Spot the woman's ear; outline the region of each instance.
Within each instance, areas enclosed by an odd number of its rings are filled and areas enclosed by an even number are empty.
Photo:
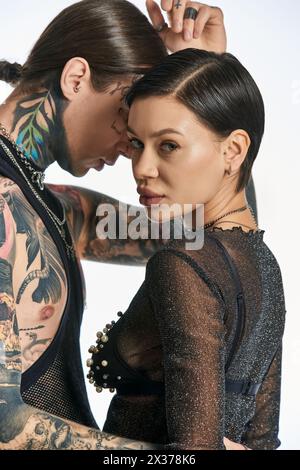
[[[222,149],[224,160],[224,164],[226,169],[230,169],[230,174],[235,173],[239,170],[247,155],[251,142],[250,138],[247,132],[243,130],[234,130],[222,144]]]
[[[90,88],[91,73],[90,68],[88,63],[85,59],[78,57],[71,59],[66,63],[62,72],[61,77],[60,83],[62,92],[66,99],[73,101],[77,96],[81,95]]]

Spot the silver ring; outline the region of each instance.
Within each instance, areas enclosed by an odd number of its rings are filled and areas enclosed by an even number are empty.
[[[187,19],[196,20],[196,19],[198,15],[198,10],[192,7],[187,7],[184,14],[184,19]]]
[[[163,24],[155,28],[155,30],[159,33],[163,31],[168,25],[165,21]]]

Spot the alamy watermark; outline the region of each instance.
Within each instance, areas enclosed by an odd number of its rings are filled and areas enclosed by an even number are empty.
[[[146,208],[142,207],[131,206],[120,202],[118,206],[110,204],[99,204],[96,214],[100,219],[96,227],[96,234],[99,239],[122,240],[130,239],[135,240],[141,239],[144,240],[185,240],[185,250],[198,250],[202,248],[204,243],[204,205],[200,204],[177,204],[169,205],[163,204]]]

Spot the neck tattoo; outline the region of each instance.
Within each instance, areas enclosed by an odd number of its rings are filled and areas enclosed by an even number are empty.
[[[16,144],[21,148],[24,155],[38,166],[43,171],[56,160],[64,169],[69,170],[69,155],[62,117],[65,106],[65,102],[56,88],[51,89],[26,96],[17,102],[14,114],[13,127],[11,133],[17,132]]]

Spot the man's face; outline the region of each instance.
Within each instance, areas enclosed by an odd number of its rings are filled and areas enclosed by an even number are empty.
[[[66,130],[67,140],[69,151],[69,164],[70,172],[75,176],[83,176],[92,168],[101,171],[105,165],[114,165],[120,154],[129,156],[130,149],[126,130],[127,128],[128,110],[124,102],[124,98],[129,88],[133,84],[134,77],[128,77],[111,84],[106,91],[98,92],[91,87],[88,91],[81,94],[76,101],[72,102],[66,109],[64,113],[64,122]]]

